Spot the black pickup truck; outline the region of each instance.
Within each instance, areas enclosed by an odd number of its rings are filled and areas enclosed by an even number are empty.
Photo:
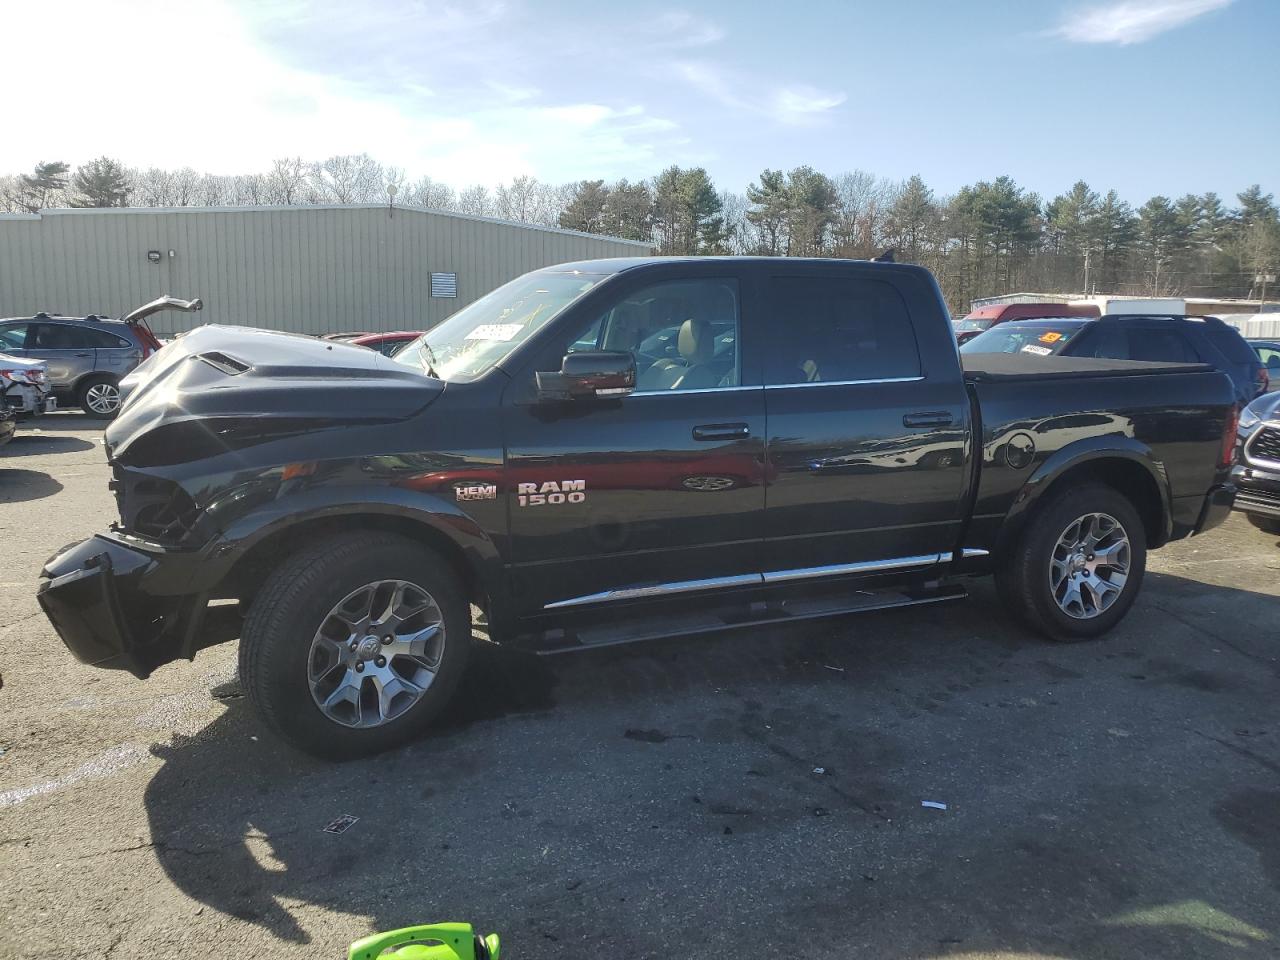
[[[337,757],[370,752],[410,738],[435,716],[456,688],[476,628],[493,640],[550,653],[647,638],[960,599],[965,576],[993,573],[1012,612],[1053,640],[1099,636],[1123,618],[1140,588],[1147,550],[1217,525],[1231,509],[1236,412],[1229,378],[1205,366],[1024,355],[966,355],[963,370],[936,283],[925,269],[888,263],[760,258],[642,259],[571,263],[524,275],[463,309],[391,359],[356,346],[247,328],[203,327],[157,353],[124,382],[125,404],[105,436],[120,520],[47,562],[38,598],[65,643],[81,661],[145,676],[209,643],[201,625],[211,600],[238,599],[245,613],[238,656],[243,685],[269,725],[304,750]]]

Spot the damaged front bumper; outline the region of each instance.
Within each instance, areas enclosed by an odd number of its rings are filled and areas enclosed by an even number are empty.
[[[44,565],[36,598],[66,646],[80,662],[103,668],[125,670],[143,680],[157,667],[180,657],[192,658],[199,647],[197,640],[210,594],[199,586],[198,566],[203,558],[194,552],[179,553],[99,535],[63,549]]]

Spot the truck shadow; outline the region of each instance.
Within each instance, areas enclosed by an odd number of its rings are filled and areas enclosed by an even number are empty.
[[[585,955],[656,956],[672,929],[709,931],[717,955],[781,955],[797,927],[846,956],[863,941],[885,956],[1004,953],[1082,957],[1270,956],[1280,936],[1275,816],[1276,738],[1252,740],[1241,754],[1229,743],[1235,711],[1274,718],[1276,663],[1249,648],[1223,655],[1221,642],[1280,616],[1280,598],[1151,573],[1141,605],[1109,641],[1063,646],[1046,644],[1004,619],[986,583],[968,603],[603,651],[550,660],[480,646],[452,710],[430,735],[402,750],[338,766],[314,761],[278,743],[234,692],[223,715],[197,734],[152,749],[163,762],[144,795],[155,853],[168,877],[188,897],[295,944],[311,942],[293,903],[354,915],[351,936],[426,920],[467,919],[502,932],[514,955],[551,958],[570,937]],[[941,814],[918,805],[924,783],[945,783],[946,799],[973,798],[971,808]],[[1181,718],[1131,736],[1127,729],[1153,713]],[[341,835],[322,829],[344,813],[360,819]],[[754,913],[762,903],[788,924],[771,925]],[[1214,667],[1226,655],[1248,669]]]

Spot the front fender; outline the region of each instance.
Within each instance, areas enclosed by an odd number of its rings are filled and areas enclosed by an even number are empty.
[[[1171,495],[1168,477],[1164,465],[1146,444],[1134,438],[1110,435],[1084,438],[1072,442],[1050,454],[1031,474],[1015,496],[1000,532],[1001,548],[1013,542],[1045,493],[1056,481],[1079,467],[1111,461],[1123,461],[1139,465],[1159,492],[1159,518],[1160,542],[1151,544],[1157,546],[1168,540],[1171,532]]]
[[[497,547],[483,529],[456,504],[434,495],[388,486],[345,486],[303,490],[269,502],[236,519],[207,548],[206,557],[213,575],[220,581],[242,557],[259,544],[293,527],[321,520],[362,516],[385,516],[405,521],[407,534],[413,532],[411,525],[421,525],[446,538],[459,549],[487,593],[492,597],[498,596],[502,581],[502,559]]]

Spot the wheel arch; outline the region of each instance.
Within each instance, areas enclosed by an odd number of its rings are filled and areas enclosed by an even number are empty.
[[[410,539],[441,555],[463,580],[468,600],[493,615],[501,607],[502,561],[494,544],[474,520],[444,502],[407,502],[408,492],[379,489],[357,500],[347,497],[288,509],[288,501],[277,501],[270,518],[244,517],[229,529],[223,542],[233,555],[214,592],[226,596],[251,596],[283,557],[319,538],[347,532],[380,531]],[[413,494],[412,500],[423,501],[421,494]]]
[[[1057,451],[1046,459],[1027,480],[1017,494],[998,536],[997,545],[998,555],[1005,555],[1040,507],[1049,502],[1058,491],[1089,482],[1100,482],[1115,489],[1128,498],[1142,519],[1148,548],[1157,548],[1169,541],[1171,530],[1171,517],[1169,484],[1163,465],[1146,446],[1130,438],[1098,437],[1078,441]]]

